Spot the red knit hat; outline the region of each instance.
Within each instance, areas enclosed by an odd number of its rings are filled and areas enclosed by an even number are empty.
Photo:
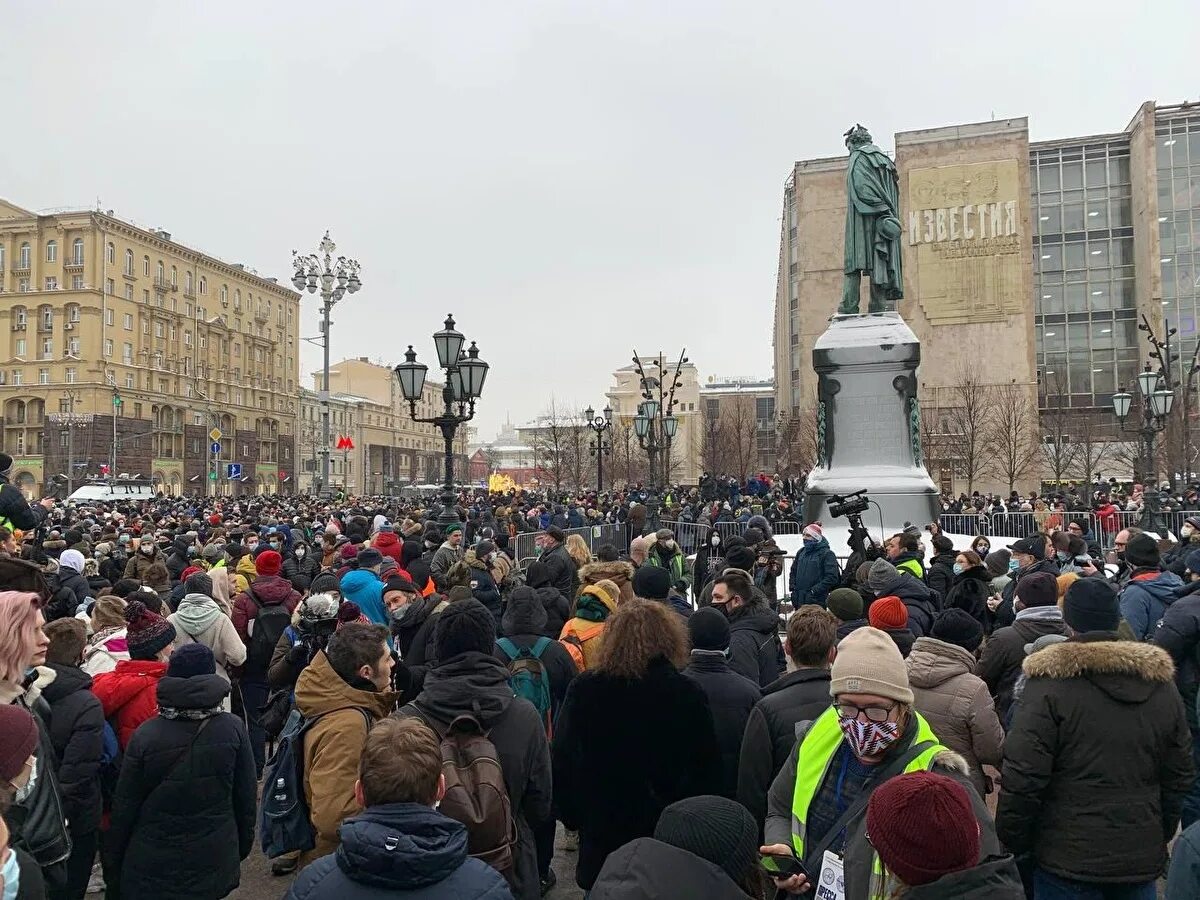
[[[205,571],[197,566],[189,566],[183,570],[180,577],[180,581],[186,581],[190,576]]]
[[[883,630],[906,628],[908,621],[907,609],[902,600],[896,596],[886,596],[876,600],[870,605],[868,617],[871,626]]]
[[[967,790],[951,778],[926,771],[920,771],[891,778],[873,792],[869,801],[866,816],[867,833],[883,864],[906,886],[918,886],[930,883],[945,875],[970,868],[978,864],[980,851],[979,827]]]
[[[267,550],[262,552],[256,557],[255,564],[257,574],[261,576],[278,576],[281,570],[282,559],[280,554],[273,550]]]

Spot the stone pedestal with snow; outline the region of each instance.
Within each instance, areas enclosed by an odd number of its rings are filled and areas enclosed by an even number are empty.
[[[828,497],[866,489],[871,500],[879,504],[863,514],[864,524],[876,535],[881,513],[883,536],[902,530],[906,522],[922,526],[938,519],[938,491],[923,465],[920,437],[920,412],[917,396],[920,345],[917,337],[896,312],[862,315],[835,315],[813,348],[813,365],[818,378],[817,432],[818,460],[806,483],[805,518],[840,530],[849,526],[844,519],[833,520],[827,504]]]

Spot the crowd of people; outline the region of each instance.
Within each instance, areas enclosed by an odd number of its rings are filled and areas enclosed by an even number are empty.
[[[773,529],[795,515],[788,487],[764,478],[745,496],[726,480],[667,499],[709,529],[692,554],[669,528],[654,527],[637,491],[557,496],[462,494],[453,515],[415,500],[294,496],[150,499],[118,503],[30,503],[0,479],[0,884],[4,898],[221,898],[239,886],[242,863],[259,845],[288,898],[537,898],[555,891],[555,843],[575,855],[575,882],[593,898],[822,896],[847,898],[1152,898],[1162,877],[1170,900],[1200,896],[1200,717],[1200,520],[1170,546],[1132,527],[1118,533],[1110,561],[1079,522],[1035,531],[1004,549],[982,534],[959,546],[935,525],[901,531],[842,567],[818,523],[802,523],[800,551],[781,552]],[[619,540],[591,545],[569,530],[575,520],[624,524]],[[537,557],[523,566],[512,551],[517,534],[536,533]]]

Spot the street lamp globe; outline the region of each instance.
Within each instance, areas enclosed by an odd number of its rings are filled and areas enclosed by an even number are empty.
[[[611,406],[606,404],[606,406],[603,411],[605,421],[611,423],[612,419],[612,414],[613,412]]]
[[[444,323],[444,328],[433,335],[436,350],[441,368],[448,369],[459,361],[465,340],[464,336],[455,329],[455,323],[452,315],[448,315]]]
[[[651,399],[644,401],[641,405],[644,413],[648,418],[653,419],[657,417],[660,407],[658,400]]]
[[[394,370],[400,385],[405,401],[415,402],[421,398],[428,370],[426,365],[416,361],[416,353],[410,344],[405,354],[405,362],[397,365]]]
[[[486,376],[489,370],[489,364],[479,358],[479,350],[473,340],[467,352],[466,358],[459,361],[458,368],[466,399],[477,399],[481,396]]]
[[[663,421],[665,432],[668,439],[673,439],[676,435],[678,427],[678,419],[672,414],[668,414]]]
[[[1133,399],[1131,394],[1122,389],[1122,390],[1114,394],[1112,398],[1113,409],[1118,419],[1123,421],[1129,414]]]
[[[1146,363],[1144,370],[1137,376],[1141,393],[1146,397],[1150,397],[1157,387],[1159,379],[1159,375],[1151,369],[1150,364]]]
[[[640,414],[634,417],[633,421],[635,433],[638,438],[645,438],[648,431],[650,421],[649,417],[644,414]]]
[[[595,412],[594,407],[589,405],[584,411],[584,417],[587,422],[590,423],[594,420],[595,416]]]
[[[1152,410],[1155,416],[1162,417],[1169,415],[1172,407],[1174,397],[1172,391],[1165,389],[1160,389],[1153,392],[1151,396]]]

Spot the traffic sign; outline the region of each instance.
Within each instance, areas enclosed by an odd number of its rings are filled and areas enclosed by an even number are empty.
[[[219,455],[221,449],[221,445],[218,441],[214,440],[210,446],[210,450],[213,455]]]
[[[220,440],[222,436],[222,431],[218,428],[214,427],[209,433],[210,438],[214,443]]]
[[[227,465],[227,477],[230,479],[236,479],[241,477],[242,473],[242,465],[239,463],[231,463]]]

